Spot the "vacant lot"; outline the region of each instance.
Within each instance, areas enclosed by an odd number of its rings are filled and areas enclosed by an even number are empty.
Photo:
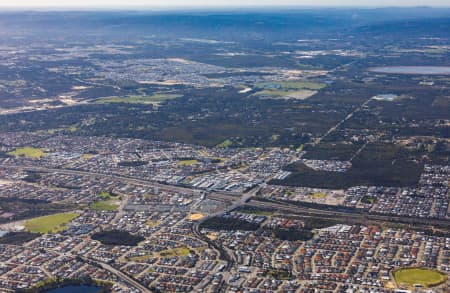
[[[196,164],[199,162],[195,159],[189,159],[187,160],[182,160],[178,161],[179,166],[180,165],[187,166]]]
[[[193,213],[195,214],[191,214],[187,217],[189,220],[196,221],[197,221],[203,218],[204,216],[203,214],[197,213]]]

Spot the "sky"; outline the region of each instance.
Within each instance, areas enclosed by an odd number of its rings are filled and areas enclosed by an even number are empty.
[[[91,7],[102,8],[141,7],[157,8],[172,7],[222,7],[231,6],[235,7],[250,6],[330,6],[334,7],[345,6],[415,6],[450,6],[450,0],[361,0],[357,1],[353,0],[192,0],[188,2],[185,0],[0,0],[0,8],[25,8],[72,7],[87,8]]]

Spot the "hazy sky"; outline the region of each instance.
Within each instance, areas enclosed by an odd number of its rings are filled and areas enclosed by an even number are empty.
[[[0,7],[67,7],[104,7],[106,8],[134,6],[160,7],[179,6],[185,7],[190,6],[212,7],[217,6],[280,6],[284,5],[297,6],[450,6],[450,0],[362,0],[358,1],[350,0],[193,0],[189,1],[183,0],[0,0]]]

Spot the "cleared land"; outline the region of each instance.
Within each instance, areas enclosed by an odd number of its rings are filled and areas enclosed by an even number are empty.
[[[299,81],[282,81],[278,82],[274,82],[260,83],[256,85],[259,88],[268,88],[275,87],[286,90],[290,89],[293,90],[307,89],[312,90],[318,90],[323,89],[326,85],[322,83],[311,82]]]
[[[261,98],[264,97],[276,99],[297,99],[301,100],[306,99],[316,94],[318,90],[323,89],[326,85],[322,83],[309,82],[301,81],[281,81],[279,82],[272,82],[262,83],[256,84],[256,87],[261,90],[254,94],[253,95]]]
[[[161,223],[158,221],[153,220],[149,220],[146,222],[146,226],[147,225],[152,228],[157,226]]]
[[[71,221],[79,216],[79,213],[73,212],[69,213],[60,213],[47,216],[39,217],[25,222],[25,227],[27,231],[35,233],[54,233],[62,231],[66,228],[66,224],[67,224]]]
[[[15,156],[21,156],[29,158],[40,158],[46,155],[46,154],[43,150],[39,148],[28,147],[24,147],[22,148],[18,148],[13,151],[9,152],[8,155]]]
[[[204,216],[203,214],[197,213],[193,213],[195,214],[190,214],[188,217],[188,219],[193,221],[197,221],[203,218]]]
[[[398,286],[399,285],[405,284],[411,286],[418,284],[428,287],[436,286],[445,282],[447,278],[444,274],[434,270],[423,268],[407,268],[403,269],[396,270],[393,274],[394,278]]]
[[[178,164],[181,165],[187,166],[197,164],[198,162],[198,161],[194,159],[189,159],[191,160],[184,160],[178,161]]]
[[[271,98],[286,99],[297,99],[301,100],[306,99],[312,96],[317,93],[317,91],[309,90],[284,91],[282,90],[265,90],[257,92],[253,95],[257,96],[262,97],[266,96]]]

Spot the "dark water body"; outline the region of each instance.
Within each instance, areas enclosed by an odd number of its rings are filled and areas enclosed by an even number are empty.
[[[77,285],[69,285],[71,286],[66,286],[59,288],[53,289],[45,292],[48,293],[95,293],[99,292],[101,288],[95,286]]]
[[[450,75],[450,66],[389,66],[385,67],[376,67],[368,69],[373,72],[381,73],[396,74],[404,74],[427,75]]]

